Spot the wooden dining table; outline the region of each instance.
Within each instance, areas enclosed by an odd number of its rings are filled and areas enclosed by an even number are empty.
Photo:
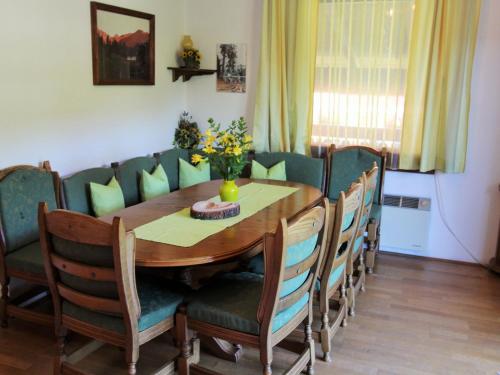
[[[263,238],[266,233],[274,233],[281,218],[290,219],[320,203],[323,195],[320,190],[311,186],[298,183],[285,181],[239,179],[235,182],[240,186],[253,182],[286,186],[298,188],[295,192],[279,200],[238,223],[206,238],[190,247],[184,247],[140,239],[136,240],[136,266],[142,267],[167,268],[182,268],[218,264],[237,259],[251,252],[253,255],[261,251]],[[207,200],[217,195],[221,180],[213,180],[173,192],[145,202],[119,210],[110,215],[101,217],[103,221],[111,223],[115,216],[121,217],[127,230],[133,230],[138,227],[191,206],[198,201]],[[215,355],[228,360],[236,361],[240,358],[242,351],[240,347],[216,338],[205,338],[205,347]]]

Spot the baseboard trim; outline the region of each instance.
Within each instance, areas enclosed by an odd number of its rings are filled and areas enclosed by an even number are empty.
[[[427,260],[436,261],[440,262],[456,264],[468,266],[473,266],[475,267],[488,268],[483,265],[478,263],[464,261],[447,259],[439,258],[409,254],[405,254],[394,252],[382,250],[378,250],[379,253],[382,254],[390,255],[408,258]]]

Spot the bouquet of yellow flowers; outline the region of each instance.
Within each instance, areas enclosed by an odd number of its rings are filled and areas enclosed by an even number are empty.
[[[246,164],[248,164],[247,155],[252,146],[252,137],[247,134],[247,127],[246,122],[242,116],[239,120],[232,121],[231,125],[225,130],[221,130],[221,125],[217,123],[211,118],[208,120],[209,128],[204,134],[202,141],[204,145],[202,151],[206,156],[204,157],[199,154],[192,155],[192,163],[196,164],[200,162],[209,161],[212,167],[218,171],[226,181],[231,181],[239,177],[243,170]]]
[[[199,68],[202,56],[199,50],[191,48],[185,48],[180,54],[186,68]]]

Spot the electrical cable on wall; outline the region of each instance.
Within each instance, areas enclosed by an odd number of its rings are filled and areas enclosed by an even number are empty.
[[[450,226],[445,216],[444,211],[440,185],[438,175],[438,171],[434,175],[435,187],[438,205],[438,211],[441,219],[443,223],[449,232],[470,257],[478,264],[487,269],[489,268],[479,260],[465,244],[461,241],[453,230]]]

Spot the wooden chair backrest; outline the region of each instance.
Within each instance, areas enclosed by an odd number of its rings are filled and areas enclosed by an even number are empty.
[[[313,290],[323,256],[326,243],[326,235],[325,228],[329,219],[327,208],[328,201],[325,197],[319,205],[312,208],[290,221],[282,218],[275,234],[266,234],[264,242],[264,286],[259,306],[257,319],[261,324],[261,334],[268,335],[273,333],[272,326],[273,318],[279,313],[293,305],[309,293],[309,298],[303,309],[308,307],[312,312],[312,300]],[[287,264],[287,259],[292,253],[292,249],[297,250],[303,246],[306,250],[291,265]],[[302,281],[297,287],[290,288],[286,283],[296,283]],[[288,323],[278,331],[287,330]],[[301,254],[297,251],[294,255]]]
[[[329,280],[334,271],[341,265],[346,263],[350,248],[357,232],[357,225],[362,209],[361,203],[364,189],[362,177],[360,177],[358,181],[352,184],[347,193],[341,192],[338,200],[335,204],[331,204],[332,210],[330,224],[327,234],[328,238],[325,253],[324,260],[320,275],[321,285],[320,294],[327,293],[329,289]]]
[[[122,220],[116,216],[111,225],[84,214],[62,210],[48,211],[46,203],[40,203],[39,213],[40,238],[45,268],[54,303],[56,325],[61,324],[62,312],[62,302],[66,301],[81,308],[108,315],[123,317],[126,332],[131,334],[137,327],[137,321],[141,314],[135,279],[135,237],[132,232],[126,233]]]

